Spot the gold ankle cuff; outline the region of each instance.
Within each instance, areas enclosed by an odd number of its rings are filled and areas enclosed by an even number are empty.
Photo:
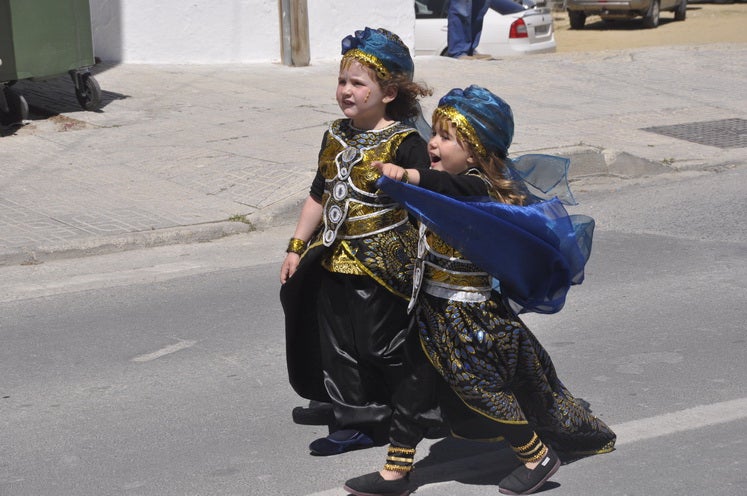
[[[383,468],[386,470],[407,473],[413,469],[414,457],[416,450],[413,448],[406,448],[389,445],[388,450],[386,463]]]

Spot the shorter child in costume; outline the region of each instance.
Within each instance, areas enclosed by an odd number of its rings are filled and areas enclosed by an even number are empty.
[[[550,356],[513,310],[506,295],[493,287],[491,275],[434,232],[439,221],[436,217],[428,217],[429,228],[421,223],[414,287],[415,316],[408,378],[396,393],[399,398],[392,420],[387,460],[383,470],[348,480],[344,489],[357,496],[405,496],[411,492],[409,474],[413,466],[415,449],[424,432],[413,415],[438,392],[439,402],[454,435],[483,440],[504,439],[513,449],[520,465],[500,481],[499,491],[504,494],[530,494],[538,490],[559,468],[562,456],[577,457],[613,451],[616,435],[567,390],[558,378]],[[390,163],[373,164],[388,178],[407,182],[447,197],[489,197],[506,205],[521,205],[529,200],[528,188],[507,169],[507,154],[513,135],[513,117],[509,104],[484,88],[474,86],[453,90],[443,97],[433,115],[433,135],[429,143],[430,170],[405,169]],[[380,187],[411,209],[407,199],[399,198],[382,183]],[[420,189],[394,183],[401,190],[416,192]],[[500,240],[510,239],[511,232],[497,232]],[[511,266],[515,260],[507,259],[498,261]],[[477,224],[473,230],[490,229]]]

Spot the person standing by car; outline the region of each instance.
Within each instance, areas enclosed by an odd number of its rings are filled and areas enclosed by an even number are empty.
[[[455,58],[467,58],[490,59],[489,55],[476,53],[482,30],[484,17],[489,7],[488,0],[450,0],[448,10],[448,36],[447,40],[448,46],[448,56]]]

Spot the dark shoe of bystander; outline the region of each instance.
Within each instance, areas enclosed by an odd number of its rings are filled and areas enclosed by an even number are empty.
[[[514,495],[526,495],[531,494],[538,490],[558,469],[561,464],[561,460],[553,450],[548,445],[548,451],[537,466],[532,470],[528,469],[524,464],[514,470],[499,483],[499,492],[503,494]]]
[[[406,496],[410,494],[409,485],[409,477],[405,477],[397,480],[387,480],[382,477],[379,472],[374,472],[351,479],[346,482],[343,489],[356,496]]]

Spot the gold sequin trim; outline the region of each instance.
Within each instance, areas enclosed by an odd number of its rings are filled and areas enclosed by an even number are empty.
[[[518,452],[516,455],[522,459],[530,459],[534,457],[544,448],[544,444],[540,442],[539,444],[530,450],[528,450],[524,452]]]
[[[373,55],[356,48],[354,48],[344,54],[343,59],[350,58],[357,60],[374,69],[379,77],[383,80],[389,79],[390,75],[388,70],[378,58]]]
[[[384,469],[387,470],[406,473],[411,471],[413,467],[414,457],[416,450],[413,448],[407,448],[390,445],[388,448],[386,464],[384,465]],[[395,456],[397,455],[406,455],[404,456]]]
[[[526,444],[522,446],[518,447],[512,447],[513,450],[518,453],[527,451],[534,447],[539,439],[536,433],[533,433],[533,435],[530,441]]]
[[[414,455],[416,451],[416,449],[412,448],[405,448],[393,446],[389,446],[391,447],[388,447],[388,453],[406,454],[410,455]]]
[[[489,276],[485,273],[475,274],[468,274],[463,272],[449,271],[426,263],[424,277],[427,280],[465,290],[470,289],[480,291],[487,287],[489,289],[491,285]]]
[[[334,246],[333,244],[333,251],[322,262],[323,267],[332,272],[353,275],[366,275],[368,274],[360,261],[356,257],[349,245],[343,241]]]
[[[454,124],[460,134],[469,144],[473,146],[478,153],[483,157],[487,156],[486,150],[480,141],[475,130],[463,114],[462,114],[452,106],[441,106],[436,108],[433,115],[434,120],[438,117],[445,118]]]
[[[525,457],[517,454],[517,458],[524,463],[531,463],[536,462],[543,458],[548,452],[548,447],[543,444],[540,452],[533,456],[529,457]]]
[[[413,470],[413,469],[412,465],[405,466],[393,465],[387,463],[387,464],[383,465],[385,470],[401,472],[409,472]]]

